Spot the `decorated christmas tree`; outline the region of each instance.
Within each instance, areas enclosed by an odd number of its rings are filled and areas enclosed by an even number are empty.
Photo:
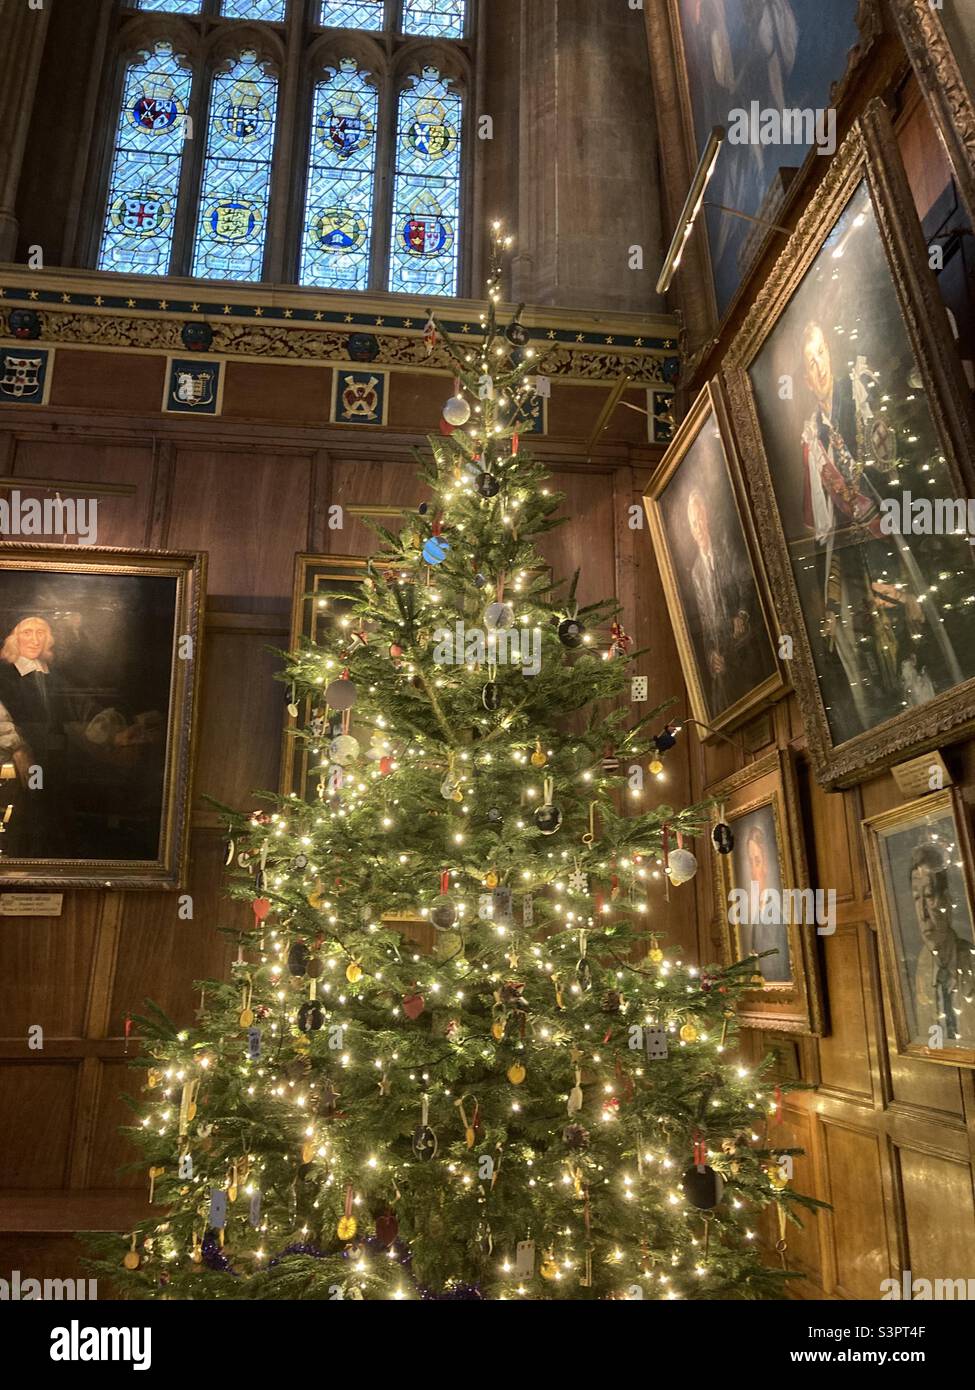
[[[755,962],[695,969],[667,947],[667,900],[697,867],[683,840],[703,830],[705,809],[645,808],[678,731],[662,709],[645,714],[627,698],[635,654],[613,604],[578,607],[575,580],[554,581],[534,545],[557,521],[559,502],[518,436],[544,381],[520,320],[498,326],[504,235],[496,228],[489,301],[478,340],[455,345],[432,315],[425,336],[451,354],[459,381],[421,467],[430,498],[397,532],[385,530],[355,599],[339,606],[328,638],[291,655],[285,673],[293,714],[307,702],[312,717],[300,735],[319,777],[317,798],[265,796],[253,813],[229,816],[229,889],[254,907],[229,981],[207,981],[195,1027],[180,1032],[154,1009],[136,1022],[149,1068],[132,1133],[143,1150],[156,1216],[126,1237],[103,1240],[99,1268],[125,1296],[185,1298],[723,1299],[780,1296],[784,1273],[759,1250],[761,1209],[775,1202],[783,1219],[802,1201],[785,1183],[782,1151],[768,1138],[777,1103],[774,1085],[736,1062],[735,997],[750,984]]]

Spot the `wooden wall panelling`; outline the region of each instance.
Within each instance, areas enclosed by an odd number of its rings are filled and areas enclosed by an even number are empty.
[[[0,1185],[4,1189],[60,1189],[68,1186],[72,1140],[72,1122],[74,1114],[79,1062],[70,1060],[48,1061],[41,1052],[31,1054],[29,1060],[5,1060],[0,1063],[0,1131],[5,1137],[0,1165]]]
[[[823,1218],[828,1230],[836,1290],[844,1298],[875,1300],[879,1297],[881,1280],[888,1276],[889,1263],[887,1218],[881,1198],[883,1191],[880,1146],[877,1135],[866,1129],[831,1120],[823,1123],[825,1171],[832,1209]]]
[[[146,526],[153,486],[153,448],[142,440],[124,444],[100,439],[59,439],[48,434],[28,436],[10,433],[14,451],[7,471],[23,497],[51,498],[56,489],[29,486],[32,479],[67,484],[61,495],[97,500],[97,545],[142,548],[146,543]]]

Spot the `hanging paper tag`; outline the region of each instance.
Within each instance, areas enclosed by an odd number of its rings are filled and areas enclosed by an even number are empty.
[[[644,1043],[648,1060],[665,1060],[668,1055],[668,1048],[667,1035],[665,1029],[657,1027],[645,1027],[644,1032]]]
[[[533,896],[529,893],[524,895],[522,902],[523,912],[523,927],[528,928],[533,925],[534,917]]]
[[[248,1221],[253,1228],[259,1227],[261,1216],[261,1191],[255,1190],[251,1196]]]
[[[494,889],[492,894],[493,906],[493,919],[496,924],[508,927],[513,926],[513,902],[512,891],[509,887],[501,886]]]
[[[529,1240],[520,1242],[516,1246],[515,1273],[520,1278],[533,1278],[535,1262],[535,1242]]]
[[[227,1190],[213,1188],[211,1194],[208,1221],[211,1227],[218,1229],[225,1227],[227,1214]]]
[[[261,1029],[255,1026],[248,1029],[248,1055],[250,1059],[255,1060],[259,1058],[261,1053]]]

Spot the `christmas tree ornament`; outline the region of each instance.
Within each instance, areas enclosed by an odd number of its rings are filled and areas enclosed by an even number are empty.
[[[475,486],[479,496],[486,500],[494,498],[500,492],[500,482],[494,475],[483,470],[477,476]]]
[[[441,897],[430,911],[430,920],[437,931],[449,931],[457,921],[457,910],[455,904],[448,898]]]
[[[584,1097],[581,1081],[582,1075],[580,1068],[575,1068],[575,1082],[569,1093],[567,1101],[567,1111],[570,1116],[577,1114],[583,1109]]]
[[[427,356],[431,355],[438,342],[438,331],[435,319],[431,312],[424,327],[423,334],[423,339]]]
[[[501,702],[501,693],[500,688],[495,681],[489,680],[482,689],[481,696],[482,704],[485,710],[489,712],[495,712],[500,708]]]
[[[317,1000],[307,1000],[300,1006],[297,1016],[297,1026],[303,1034],[320,1031],[324,1023],[324,1014],[321,1006]]]
[[[585,627],[576,617],[567,618],[559,623],[557,631],[560,642],[569,649],[576,649],[582,645],[585,633]]]
[[[260,1028],[254,1027],[249,1027],[247,1031],[248,1051],[248,1055],[249,1059],[256,1060],[260,1058],[261,1052],[261,1032]]]
[[[486,576],[481,573],[475,573],[474,580],[476,587],[483,588],[487,583]]]
[[[559,1275],[559,1268],[554,1255],[553,1251],[545,1251],[539,1265],[539,1273],[542,1278],[547,1281],[551,1281],[557,1279]]]
[[[455,429],[467,424],[471,417],[471,407],[468,401],[461,394],[455,394],[445,403],[442,414],[444,419]],[[459,381],[455,385],[455,392],[459,391]]]
[[[487,606],[484,615],[484,624],[488,631],[506,630],[512,627],[514,623],[514,613],[511,605],[501,601],[496,601]]]
[[[423,1013],[425,1006],[425,1002],[424,998],[420,993],[415,992],[404,996],[402,1003],[404,1014],[409,1018],[414,1021]]]
[[[590,1140],[589,1132],[581,1125],[576,1123],[565,1126],[562,1132],[563,1141],[568,1149],[575,1151],[583,1151],[588,1148]]]
[[[343,1216],[338,1220],[337,1233],[339,1239],[347,1242],[354,1239],[358,1229],[356,1219],[353,1214],[354,1192],[353,1186],[349,1185],[346,1190]]]
[[[326,688],[324,697],[329,707],[339,712],[351,709],[357,701],[357,688],[346,672],[341,678],[332,681]]]
[[[697,872],[698,864],[696,857],[689,851],[679,848],[670,852],[666,871],[673,885],[680,885],[691,880]]]
[[[270,912],[271,904],[269,900],[265,898],[257,898],[252,903],[252,908],[256,922],[259,923],[264,921]]]
[[[647,959],[654,964],[659,964],[663,962],[664,958],[664,954],[655,935],[651,935],[650,940],[650,947],[647,954]]]
[[[290,866],[293,872],[302,872],[307,866],[309,861],[307,855],[300,853],[293,857]]]
[[[403,656],[404,648],[398,643],[392,643],[389,647],[389,656],[394,663],[400,662]]]
[[[241,1028],[248,1028],[255,1022],[255,1016],[251,1007],[252,991],[252,984],[249,979],[244,983],[242,994],[241,1010],[238,1021]]]
[[[534,1276],[535,1258],[535,1243],[531,1240],[525,1240],[517,1243],[514,1265],[514,1271],[515,1277],[523,1279],[530,1279]]]
[[[505,338],[510,345],[517,348],[523,348],[530,340],[530,335],[528,331],[516,316],[504,331]]]
[[[289,973],[294,977],[302,977],[306,974],[308,961],[310,953],[306,944],[301,941],[296,941],[290,948],[288,956],[288,965]]]
[[[527,1073],[525,1068],[521,1063],[515,1062],[507,1069],[507,1079],[512,1085],[519,1086],[525,1081]]]
[[[425,1093],[421,1099],[421,1117],[419,1125],[414,1129],[412,1139],[412,1149],[415,1157],[422,1162],[432,1161],[436,1157],[439,1147],[439,1142],[436,1134],[429,1124],[429,1096]]]
[[[390,1247],[396,1239],[399,1231],[399,1225],[394,1212],[391,1208],[376,1218],[375,1233],[378,1243],[385,1248]]]
[[[720,820],[713,828],[711,834],[712,843],[716,851],[723,855],[731,853],[734,847],[734,835],[730,825]]]
[[[481,401],[489,400],[493,401],[495,398],[495,388],[493,379],[489,373],[483,373],[478,380],[478,396]]]
[[[543,804],[536,809],[533,818],[535,824],[541,833],[547,836],[554,834],[561,828],[563,817],[561,809],[553,803],[554,787],[554,782],[552,778],[545,778],[543,785]]]
[[[227,868],[233,863],[236,852],[235,841],[232,836],[227,839],[225,846],[225,854],[224,863]]]
[[[687,1201],[696,1208],[703,1211],[713,1210],[721,1200],[724,1184],[722,1177],[708,1165],[694,1165],[686,1170],[682,1178],[681,1187]]]
[[[139,1268],[141,1262],[139,1254],[137,1250],[137,1233],[132,1233],[130,1248],[126,1253],[123,1259],[123,1265],[126,1270],[133,1271]]]
[[[688,1021],[681,1026],[679,1033],[681,1040],[688,1043],[696,1041],[699,1035],[697,1027],[692,1022]]]
[[[496,1018],[492,1024],[491,1029],[492,1036],[498,1043],[504,1039],[506,1028],[505,1022],[503,1018]]]
[[[648,1060],[653,1061],[666,1060],[668,1056],[668,1046],[666,1030],[660,1027],[648,1026],[643,1029],[644,1039],[644,1046]]]
[[[657,776],[662,773],[664,769],[664,765],[658,758],[654,758],[648,765],[648,769],[651,775]]]
[[[427,538],[423,544],[422,555],[425,562],[431,566],[439,565],[444,561],[450,548],[448,543],[440,535],[434,535]]]
[[[664,753],[674,747],[677,741],[675,732],[672,726],[668,726],[654,737],[653,743],[658,753]]]
[[[345,974],[348,982],[353,984],[358,982],[362,977],[362,970],[361,965],[355,960],[351,960],[346,969]]]
[[[618,620],[614,620],[611,625],[610,636],[609,658],[626,657],[632,644],[632,639],[626,633]]]
[[[490,807],[486,814],[486,822],[495,829],[503,824],[503,814],[499,807]]]
[[[343,769],[349,767],[359,758],[361,751],[359,741],[349,734],[342,733],[330,742],[328,752],[331,762]]]
[[[484,876],[484,883],[487,888],[494,889],[498,884],[498,874],[492,870]]]
[[[548,760],[546,755],[542,747],[541,739],[537,737],[534,750],[530,757],[531,765],[537,768],[544,767]]]

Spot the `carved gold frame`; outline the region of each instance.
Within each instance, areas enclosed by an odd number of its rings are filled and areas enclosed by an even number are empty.
[[[202,658],[203,614],[207,558],[205,553],[165,551],[135,551],[118,548],[6,543],[0,545],[0,572],[9,570],[87,574],[172,576],[176,581],[167,737],[159,853],[153,861],[0,859],[0,888],[45,887],[64,889],[178,889],[184,884],[187,867],[192,786]],[[180,659],[179,646],[182,638],[191,639],[192,660]]]
[[[929,0],[892,0],[893,13],[902,39],[916,73],[918,81],[947,152],[970,217],[975,223],[975,91],[970,90],[961,71],[939,13]]]
[[[804,850],[797,778],[791,753],[779,748],[708,789],[713,801],[712,826],[723,820],[730,822],[766,805],[772,809],[779,849],[782,891],[811,888]],[[766,983],[744,995],[738,1013],[742,1025],[770,1031],[821,1035],[826,1029],[814,924],[789,924],[787,928],[793,981]],[[715,906],[727,964],[741,958],[737,926],[729,921],[729,893],[734,886],[733,854],[714,854]]]
[[[964,735],[975,726],[975,678],[840,744],[833,743],[819,687],[802,609],[776,504],[751,381],[747,373],[861,180],[867,180],[896,295],[925,389],[956,495],[969,496],[971,463],[975,458],[975,433],[968,389],[949,331],[946,312],[929,259],[887,108],[878,98],[871,102],[838,153],[829,172],[768,279],[728,354],[726,377],[760,540],[767,560],[781,628],[795,637],[793,680],[817,778],[825,787],[846,787],[903,759]]]
[[[912,1041],[894,932],[895,914],[888,892],[880,841],[885,831],[904,829],[913,824],[919,824],[931,814],[951,814],[961,852],[969,917],[975,924],[975,902],[972,895],[975,882],[975,858],[971,828],[964,801],[956,788],[930,794],[883,813],[864,819],[861,823],[880,939],[882,968],[898,1054],[945,1065],[975,1067],[975,1048],[944,1047],[934,1048]]]
[[[788,687],[788,677],[777,655],[768,582],[749,512],[724,393],[719,378],[706,385],[687,414],[650,482],[643,499],[668,608],[671,617],[691,707],[701,739],[713,737],[703,725],[718,730],[734,727],[779,698]],[[659,502],[660,497],[683,463],[709,418],[713,418],[719,431],[722,454],[759,600],[759,606],[775,667],[775,673],[724,711],[710,711],[689,628]]]

